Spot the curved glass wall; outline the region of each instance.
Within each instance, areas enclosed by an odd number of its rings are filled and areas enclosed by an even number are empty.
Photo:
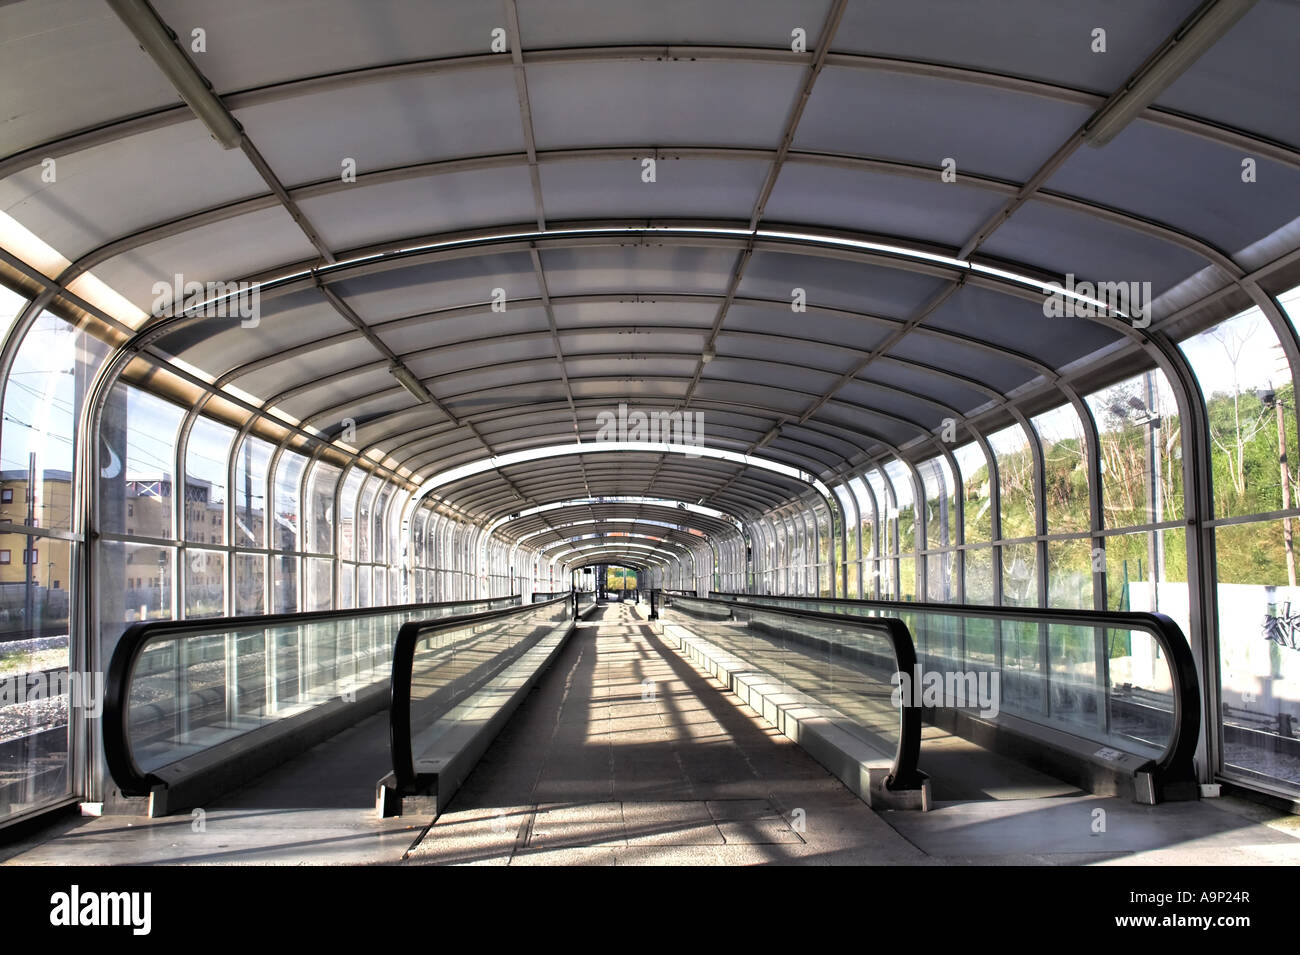
[[[1186,538],[1182,527],[1183,505],[1181,426],[1176,400],[1164,374],[1154,369],[1087,396],[1085,400],[1097,424],[1101,473],[1102,527],[1108,609],[1160,611],[1171,615],[1187,632],[1190,625],[1187,600]]]
[[[1073,404],[1065,404],[1030,420],[1042,449],[1043,457],[1044,514],[1049,538],[1046,543],[1046,582],[1048,606],[1072,609],[1093,609],[1093,544],[1090,496],[1090,464],[1086,431]]]
[[[999,550],[1002,578],[1002,605],[1035,606],[1039,603],[1037,584],[1037,549],[1033,539],[1037,534],[1036,509],[1038,498],[1036,491],[1034,458],[1029,436],[1023,427],[1016,424],[993,433],[986,439],[995,456],[998,477],[1000,540],[1014,542],[1001,545]]]
[[[875,595],[881,599],[897,599],[897,539],[898,509],[892,492],[888,487],[882,473],[878,470],[872,470],[863,475],[877,504],[877,558],[874,570],[875,580]]]
[[[46,311],[36,318],[14,352],[3,388],[3,423],[0,427],[0,824],[14,815],[68,798],[74,791],[71,738],[78,729],[77,697],[66,692],[74,677],[84,686],[92,677],[83,646],[72,639],[72,610],[79,596],[74,571],[83,551],[72,529],[75,436],[86,388],[109,350],[82,328]],[[0,285],[0,324],[11,329],[28,303],[24,298]]]
[[[1299,488],[1292,463],[1297,443],[1294,376],[1273,327],[1256,308],[1184,341],[1181,347],[1198,378],[1205,401],[1211,449],[1214,502],[1214,531],[1222,744],[1224,771],[1300,790],[1300,591],[1297,587],[1294,534]],[[1164,606],[1187,602],[1186,584],[1165,583]],[[1292,297],[1291,320],[1297,315]]]
[[[1190,635],[1214,642],[1220,665],[1219,767],[1226,778],[1300,791],[1300,594],[1297,585],[1295,526],[1300,517],[1300,480],[1291,462],[1300,448],[1294,379],[1278,332],[1295,342],[1300,289],[1281,296],[1286,322],[1274,325],[1258,308],[1236,315],[1178,344],[1200,389],[1188,398],[1207,429],[1212,511],[1198,516],[1185,495],[1183,449],[1185,427],[1175,392],[1164,371],[1156,367],[1070,399],[1067,395],[1025,420],[951,448],[951,458],[929,452],[912,461],[925,498],[918,502],[911,468],[892,457],[873,462],[833,488],[845,519],[844,594],[851,597],[1095,609],[1159,611],[1170,616]],[[751,524],[750,537],[760,542],[752,590],[792,595],[807,593],[805,527],[818,529],[818,567],[828,558],[823,515],[794,502]],[[1216,612],[1200,626],[1198,593],[1188,576],[1188,519],[1212,531],[1215,589],[1202,600]],[[1032,677],[1039,667],[1073,667],[1065,648],[1054,648],[1047,661],[1023,656],[1012,637],[987,650]],[[1112,645],[1107,665],[1113,673],[1145,672],[1154,649]],[[828,590],[825,574],[817,575],[821,594]]]
[[[75,516],[77,428],[88,391],[110,351],[103,325],[75,324],[46,311],[30,321],[21,339],[9,342],[0,431],[0,821],[68,799],[90,796],[70,773],[73,734],[94,752],[96,715],[81,707],[82,700],[102,699],[102,691],[78,689],[94,679],[126,626],[141,619],[192,619],[440,599],[470,591],[474,575],[465,573],[470,537],[449,529],[442,547],[428,505],[416,512],[408,544],[401,522],[411,489],[364,467],[343,468],[297,438],[275,444],[230,423],[231,403],[207,413],[205,398],[191,404],[162,397],[170,371],[137,360],[104,397],[98,433],[99,470],[91,494],[96,542],[90,554]],[[505,596],[513,586],[505,544],[495,540],[483,589]],[[79,563],[92,566],[96,615],[74,634]],[[0,285],[0,326],[13,330],[28,301]],[[536,567],[531,550],[518,550],[520,568]],[[34,674],[50,685],[31,699]]]
[[[1161,611],[1212,644],[1219,661],[1217,748],[1225,776],[1300,790],[1300,594],[1297,590],[1294,525],[1300,515],[1294,375],[1278,337],[1295,335],[1296,295],[1289,296],[1286,322],[1275,326],[1257,308],[1228,319],[1178,344],[1200,388],[1189,404],[1207,431],[1211,513],[1198,514],[1183,492],[1185,421],[1165,373],[1155,368],[1080,394],[1082,404],[1042,402],[1027,419],[936,454],[933,444],[906,463],[882,457],[833,487],[838,513],[813,498],[789,502],[748,525],[745,538],[714,540],[672,559],[662,578],[689,588],[717,586],[785,593]],[[167,399],[142,360],[105,397],[98,439],[101,465],[93,495],[94,551],[84,549],[74,512],[76,428],[88,387],[111,349],[84,328],[46,311],[10,344],[0,445],[0,622],[5,648],[0,677],[34,667],[75,672],[75,659],[101,660],[128,622],[165,617],[205,618],[286,610],[344,608],[503,595],[524,586],[551,591],[568,582],[568,571],[429,503],[408,517],[410,485],[362,456],[357,464],[273,422],[241,428],[226,403],[222,412]],[[67,707],[36,711],[0,699],[0,741],[38,739],[43,767],[0,787],[0,816],[70,794]],[[1213,547],[1213,593],[1202,595],[1188,574],[1188,523],[1206,528]],[[73,640],[76,569],[93,560],[97,615],[86,627],[97,639]],[[1107,663],[1117,672],[1147,666],[1140,647],[1115,646]],[[1020,660],[1014,642],[998,648],[1007,667],[1070,666],[1067,659]],[[0,287],[0,324],[12,323],[27,301]]]
[[[956,547],[958,540],[958,501],[956,484],[950,465],[945,457],[938,456],[922,462],[917,468],[925,494],[924,521],[925,545],[925,600],[933,602],[952,602],[957,601],[960,587],[958,554]]]
[[[897,556],[896,568],[899,600],[917,600],[917,543],[918,521],[912,473],[908,467],[897,461],[890,461],[884,469],[894,500],[895,524],[890,539]]]

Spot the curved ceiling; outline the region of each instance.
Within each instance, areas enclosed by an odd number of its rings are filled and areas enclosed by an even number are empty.
[[[500,535],[514,543],[545,541],[549,539],[562,539],[565,535],[561,529],[574,528],[583,530],[593,526],[602,526],[616,521],[633,522],[652,532],[669,526],[696,538],[720,539],[737,536],[739,532],[733,522],[691,512],[673,503],[609,502],[594,502],[555,507],[533,514],[505,519],[499,528]]]
[[[653,4],[599,0],[225,2],[155,0],[153,8],[212,92],[204,103],[236,131],[237,148],[223,149],[128,29],[130,1],[24,0],[0,6],[0,61],[16,81],[0,90],[0,208],[55,251],[52,288],[91,297],[86,272],[122,297],[109,311],[138,335],[129,347],[188,368],[262,408],[422,480],[516,452],[597,440],[617,409],[686,413],[704,445],[775,462],[829,483],[873,458],[931,452],[946,418],[986,431],[1012,403],[1061,402],[1060,381],[1120,374],[1161,330],[1209,320],[1294,280],[1300,243],[1300,115],[1291,104],[1300,74],[1288,40],[1300,33],[1300,5],[1283,0],[972,4],[963,0],[873,4],[835,0],[666,0]],[[639,451],[515,462],[439,486],[439,498],[490,521],[555,501],[626,496],[669,498],[751,516],[806,493],[810,484],[745,462]],[[1153,321],[1045,317],[1043,282],[1151,282]],[[254,280],[260,292],[255,325],[237,317],[153,316],[157,283]],[[1133,82],[1156,75],[1213,16],[1226,16],[1226,31],[1100,149],[1088,143]],[[611,503],[506,523],[513,539],[584,518],[653,534],[657,507]],[[698,516],[673,522],[716,537],[727,528]],[[425,402],[393,374],[418,378]],[[1255,162],[1255,181],[1243,182],[1243,158]]]

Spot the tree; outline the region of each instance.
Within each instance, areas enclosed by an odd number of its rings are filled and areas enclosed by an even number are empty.
[[[1246,331],[1242,331],[1236,323],[1225,323],[1205,333],[1221,344],[1232,372],[1233,389],[1231,394],[1216,393],[1215,399],[1228,399],[1217,401],[1219,413],[1210,415],[1210,438],[1222,454],[1227,467],[1227,474],[1237,502],[1243,501],[1246,494],[1246,451],[1253,439],[1268,426],[1270,419],[1269,409],[1253,395],[1243,395],[1238,374],[1238,368],[1243,351],[1259,326],[1253,325]]]

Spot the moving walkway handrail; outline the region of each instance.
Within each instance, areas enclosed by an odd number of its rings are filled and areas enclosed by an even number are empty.
[[[780,601],[810,602],[854,609],[929,614],[1047,624],[1053,623],[1093,628],[1141,630],[1150,634],[1165,652],[1172,683],[1173,723],[1170,741],[1161,757],[1155,761],[1154,774],[1158,783],[1167,779],[1191,779],[1195,778],[1194,757],[1200,730],[1200,691],[1195,659],[1186,637],[1176,621],[1163,613],[1146,611],[1103,611],[1050,608],[997,607],[981,605],[769,595],[711,592],[711,597],[722,601],[781,609]],[[850,616],[840,612],[831,616]]]
[[[137,622],[126,628],[115,647],[106,676],[102,723],[102,739],[107,767],[124,796],[147,796],[160,781],[156,775],[142,771],[136,762],[129,738],[130,690],[138,660],[144,649],[158,637],[204,636],[227,629],[288,626],[404,612],[419,612],[441,608],[478,604],[496,605],[519,600],[520,594],[504,597],[456,600],[353,609],[203,618],[180,620],[156,620]]]
[[[533,612],[540,608],[569,600],[568,593],[544,602],[422,621],[409,621],[400,627],[394,646],[390,687],[389,724],[390,749],[395,783],[399,792],[410,792],[417,784],[411,720],[411,695],[415,650],[419,640],[443,630],[452,630]]]
[[[918,661],[911,631],[903,621],[892,617],[854,617],[845,615],[757,604],[760,610],[842,626],[847,622],[878,633],[888,639],[894,654],[898,673],[913,674]],[[919,789],[927,776],[918,769],[922,731],[922,709],[911,694],[901,694],[899,740],[892,767],[886,783],[888,790]],[[734,605],[740,602],[725,599],[703,598],[676,591],[674,599],[684,601],[695,601],[724,605]]]

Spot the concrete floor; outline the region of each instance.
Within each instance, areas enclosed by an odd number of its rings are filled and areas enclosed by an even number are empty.
[[[936,786],[937,808],[930,812],[873,812],[789,740],[669,647],[644,619],[645,608],[614,604],[601,607],[577,631],[435,825],[414,816],[380,821],[373,811],[374,784],[388,767],[386,715],[374,716],[214,805],[202,815],[153,820],[120,816],[65,821],[0,852],[6,865],[125,864],[544,864],[1103,864],[1300,865],[1300,820],[1242,800],[1222,799],[1151,807],[1085,794],[928,727],[921,767],[946,782]]]
[[[376,782],[390,769],[387,711],[370,717],[200,811],[160,818],[118,815],[81,819],[19,846],[0,847],[0,858],[9,865],[165,864],[282,865],[317,864],[384,864],[398,860],[428,823],[428,819],[404,818],[380,820],[374,810]]]

